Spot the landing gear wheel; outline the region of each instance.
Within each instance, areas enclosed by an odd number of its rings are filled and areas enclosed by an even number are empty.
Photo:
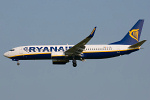
[[[73,67],[76,67],[77,65],[76,60],[74,58],[72,62],[73,62]]]
[[[17,63],[18,67],[20,64],[18,60]]]
[[[21,64],[17,62],[18,67],[19,65]]]
[[[73,63],[73,67],[76,67],[78,65],[75,63]]]

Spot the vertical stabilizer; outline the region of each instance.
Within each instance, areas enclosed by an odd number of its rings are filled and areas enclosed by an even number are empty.
[[[125,36],[122,40],[112,43],[109,44],[120,44],[127,45],[131,45],[135,44],[139,42],[142,29],[144,21],[143,19],[139,19],[137,22],[130,30]]]

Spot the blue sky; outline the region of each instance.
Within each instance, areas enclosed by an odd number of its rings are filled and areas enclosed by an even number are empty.
[[[92,100],[149,100],[150,98],[150,64],[149,60],[150,52],[149,39],[150,13],[150,0],[123,0],[125,1],[117,0],[54,0],[1,0],[0,3],[0,47],[1,45],[0,54],[0,99],[3,100],[42,100]],[[71,62],[65,65],[61,66],[52,65],[52,60],[32,61],[20,61],[21,65],[18,67],[16,63],[4,57],[3,53],[14,47],[26,45],[59,44],[76,44],[90,34],[93,28],[97,25],[97,29],[94,38],[87,44],[105,44],[117,41],[124,37],[131,27],[136,23],[138,19],[145,19],[141,37],[141,40],[147,39],[148,41],[141,46],[144,48],[127,56],[123,56],[109,59],[93,60],[88,60],[85,62],[78,61],[78,66],[74,69]]]

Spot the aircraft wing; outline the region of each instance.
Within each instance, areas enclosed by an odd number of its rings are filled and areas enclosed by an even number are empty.
[[[93,37],[96,30],[96,26],[88,37],[87,37],[83,40],[77,44],[75,45],[71,48],[66,51],[65,50],[65,55],[72,56],[81,56],[82,51],[85,49],[85,44],[87,44],[89,40]]]

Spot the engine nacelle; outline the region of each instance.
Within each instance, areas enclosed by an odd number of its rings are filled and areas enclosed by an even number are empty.
[[[69,60],[53,60],[53,62],[52,60],[53,64],[65,64],[69,62]]]
[[[59,51],[57,52],[52,52],[51,54],[51,58],[54,59],[64,59],[65,57],[65,53],[63,51]]]

